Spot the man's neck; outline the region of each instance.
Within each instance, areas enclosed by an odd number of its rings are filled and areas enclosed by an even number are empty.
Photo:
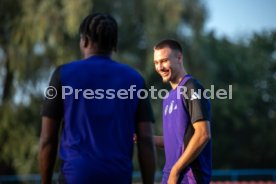
[[[170,86],[171,84],[172,89],[175,89],[183,79],[184,77],[187,73],[184,71],[183,71],[179,73],[175,79],[176,80],[170,81]]]
[[[105,56],[110,57],[111,55],[111,53],[104,53],[91,51],[90,52],[84,53],[84,59],[86,59],[93,56]]]

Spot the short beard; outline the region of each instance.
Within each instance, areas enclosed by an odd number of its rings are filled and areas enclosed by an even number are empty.
[[[164,79],[162,78],[163,83],[168,83],[169,81],[169,79]]]

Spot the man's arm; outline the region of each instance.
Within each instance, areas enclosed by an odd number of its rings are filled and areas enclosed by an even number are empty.
[[[138,158],[140,166],[140,168],[142,176],[143,184],[152,184],[154,183],[154,179],[156,166],[156,157],[155,148],[153,140],[153,132],[152,123],[150,122],[138,122],[137,125],[136,130],[137,130],[136,134],[137,138]]]
[[[52,182],[52,176],[56,158],[58,143],[58,136],[60,124],[61,123],[55,120],[44,116],[43,118],[42,116],[42,126],[40,138],[39,155],[39,165],[42,183],[43,184],[51,184]]]
[[[155,145],[157,148],[164,149],[164,141],[163,136],[154,136],[154,141]]]
[[[188,166],[191,162],[195,160],[208,142],[211,138],[210,123],[209,121],[199,121],[194,123],[193,122],[194,132],[194,133],[189,142],[183,154],[182,155],[175,164],[172,169],[170,175],[168,182],[169,184],[172,183],[176,183],[177,180],[181,171]]]

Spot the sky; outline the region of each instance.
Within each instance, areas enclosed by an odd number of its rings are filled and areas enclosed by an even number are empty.
[[[276,0],[205,0],[208,11],[208,19],[206,23],[206,31],[215,30],[216,36],[226,36],[233,39],[251,35],[255,32],[261,32],[265,30],[276,30]]]

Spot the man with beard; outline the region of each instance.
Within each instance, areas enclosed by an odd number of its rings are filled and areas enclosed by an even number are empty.
[[[210,183],[211,175],[211,143],[210,120],[210,104],[209,100],[197,94],[199,90],[203,91],[204,89],[200,83],[185,71],[183,64],[183,58],[182,49],[179,43],[174,40],[167,39],[162,41],[155,45],[154,50],[154,63],[156,71],[162,78],[164,82],[169,82],[172,88],[168,95],[163,102],[163,136],[155,136],[155,145],[165,149],[166,162],[163,171],[162,184],[205,184]]]

